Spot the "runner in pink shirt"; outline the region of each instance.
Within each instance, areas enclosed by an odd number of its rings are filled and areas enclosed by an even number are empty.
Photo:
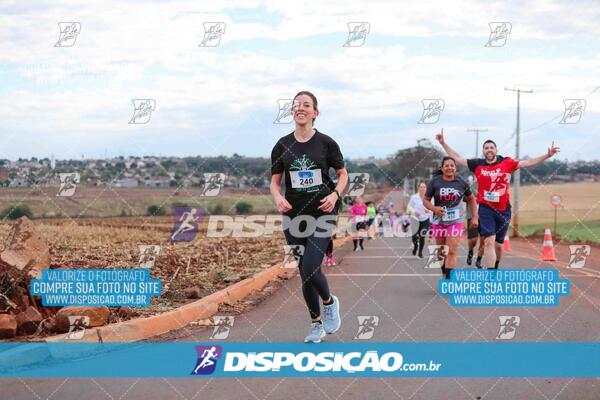
[[[354,228],[353,231],[355,232],[353,237],[354,251],[358,251],[357,243],[360,247],[360,251],[364,251],[363,240],[366,235],[368,227],[367,214],[367,206],[363,202],[361,197],[357,196],[354,201],[353,205],[350,210],[351,219],[351,223]]]

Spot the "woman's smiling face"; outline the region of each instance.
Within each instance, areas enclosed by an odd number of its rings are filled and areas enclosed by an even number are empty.
[[[310,96],[303,94],[294,99],[292,109],[293,115],[295,122],[299,125],[305,125],[310,122],[311,124],[318,114],[319,114],[317,109],[315,109],[313,100]]]
[[[443,174],[447,177],[451,177],[455,175],[456,171],[456,165],[454,161],[452,160],[445,160],[443,164],[442,169]]]

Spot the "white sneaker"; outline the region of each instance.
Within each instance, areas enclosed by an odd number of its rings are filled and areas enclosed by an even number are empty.
[[[339,329],[341,325],[341,321],[339,309],[339,301],[337,297],[332,294],[333,303],[329,305],[323,305],[324,313],[323,318],[323,322],[324,330],[327,334],[331,334],[335,332]]]
[[[309,334],[305,337],[304,341],[305,343],[310,342],[317,343],[321,342],[321,339],[326,336],[326,334],[322,323],[312,322],[314,323],[311,323]]]

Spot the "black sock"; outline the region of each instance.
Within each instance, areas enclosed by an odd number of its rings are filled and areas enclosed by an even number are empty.
[[[320,320],[316,321],[313,321],[313,323],[317,323],[322,324],[322,321]]]
[[[479,263],[480,263],[482,259],[481,255],[480,257],[479,255],[476,260],[478,264]]]
[[[357,248],[357,241],[358,243],[357,239],[353,239],[353,243],[355,251]]]
[[[365,248],[363,246],[363,238],[361,238],[360,240],[359,238],[359,243],[361,248]]]
[[[496,260],[495,263],[495,267],[493,268],[498,269],[499,264],[500,260]]]
[[[468,255],[472,257],[473,255],[473,249],[472,249],[468,251]]]

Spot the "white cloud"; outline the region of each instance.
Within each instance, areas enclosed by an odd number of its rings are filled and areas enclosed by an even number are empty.
[[[0,45],[0,63],[15,69],[29,83],[6,88],[0,98],[0,117],[10,132],[47,132],[59,140],[92,141],[92,136],[129,137],[135,133],[127,123],[132,113],[131,98],[156,98],[157,108],[148,131],[178,131],[177,136],[200,135],[210,130],[217,132],[233,120],[254,121],[253,128],[269,125],[276,114],[276,99],[292,96],[297,89],[311,88],[319,97],[323,119],[335,120],[335,126],[352,131],[353,120],[369,121],[376,129],[380,119],[399,119],[417,124],[422,98],[442,98],[447,102],[442,121],[467,126],[479,115],[505,114],[513,126],[516,95],[502,90],[515,84],[536,90],[521,100],[529,115],[561,113],[563,98],[588,97],[587,114],[600,112],[596,94],[589,94],[598,83],[600,57],[563,55],[559,50],[551,60],[540,56],[514,57],[510,45],[525,38],[545,38],[552,47],[552,38],[571,35],[580,39],[600,33],[596,23],[599,7],[587,4],[572,8],[556,2],[535,2],[498,5],[485,2],[455,2],[451,7],[440,1],[399,5],[394,1],[359,5],[348,1],[291,3],[273,2],[251,4],[266,6],[267,15],[282,15],[280,23],[233,23],[229,17],[230,9],[249,8],[248,2],[211,3],[191,6],[185,2],[90,2],[84,7],[71,2],[51,2],[30,5],[14,2],[5,6],[0,21],[0,36],[9,38]],[[223,21],[228,24],[223,43],[260,38],[274,39],[298,47],[297,54],[291,55],[264,50],[227,50],[227,46],[216,48],[199,48],[205,21]],[[481,37],[480,57],[476,59],[435,53],[452,40],[431,40],[431,55],[416,55],[400,37],[442,35],[467,38]],[[399,36],[395,44],[362,47],[342,49],[347,21],[370,21],[372,34]],[[513,22],[513,32],[505,49],[483,49],[489,21],[505,20]],[[73,48],[55,48],[59,21],[76,21],[82,23],[82,31]],[[323,56],[318,37],[311,45],[293,39],[339,33],[341,46]],[[496,119],[477,123],[495,125]],[[502,53],[507,59],[497,61]],[[265,118],[268,109],[274,114]],[[419,128],[406,133],[417,134]]]

